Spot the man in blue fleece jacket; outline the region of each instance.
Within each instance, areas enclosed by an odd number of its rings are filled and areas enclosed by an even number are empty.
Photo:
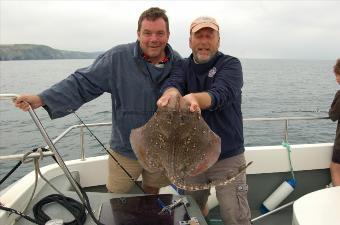
[[[76,110],[83,104],[96,98],[105,92],[111,93],[112,103],[112,133],[110,143],[112,154],[127,171],[136,179],[142,174],[143,178],[143,188],[145,192],[152,194],[158,193],[160,187],[169,185],[169,180],[161,173],[150,173],[142,169],[133,152],[129,140],[131,129],[142,126],[149,120],[156,110],[156,102],[160,95],[160,87],[168,77],[172,66],[175,61],[181,58],[167,43],[170,35],[168,18],[162,8],[150,8],[142,13],[139,18],[137,32],[138,40],[134,43],[125,44],[114,47],[97,58],[89,67],[78,70],[65,79],[37,95],[23,95],[16,99],[16,106],[26,111],[28,110],[28,102],[34,109],[42,106],[46,109],[52,119],[62,117]],[[109,169],[107,187],[110,192],[121,193],[128,192],[134,184],[119,166],[109,157],[108,165]]]
[[[163,95],[157,102],[158,106],[162,107],[167,105],[170,98],[180,94],[190,105],[190,111],[201,110],[202,116],[209,126],[221,139],[221,153],[218,161],[206,171],[194,177],[187,178],[186,181],[190,183],[208,183],[213,180],[223,180],[236,174],[240,166],[245,165],[242,113],[241,110],[241,89],[243,85],[243,79],[242,70],[240,62],[237,58],[224,54],[218,51],[220,42],[219,31],[219,27],[215,19],[208,17],[200,17],[192,22],[190,29],[190,36],[189,43],[192,53],[189,58],[183,60],[175,64],[169,78],[162,87]],[[220,206],[220,213],[225,225],[250,225],[250,210],[248,205],[247,196],[248,187],[246,183],[246,176],[245,173],[230,184],[216,187],[216,193]],[[192,195],[198,203],[204,215],[209,214],[206,205],[210,190],[202,190],[200,191],[186,191],[186,194]]]

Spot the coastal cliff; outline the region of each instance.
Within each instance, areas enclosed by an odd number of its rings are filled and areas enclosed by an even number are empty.
[[[71,51],[61,50],[55,49],[45,45],[21,44],[12,44],[8,45],[0,45],[0,61],[13,60],[35,60],[58,59],[90,59],[95,58],[103,52],[87,52]]]

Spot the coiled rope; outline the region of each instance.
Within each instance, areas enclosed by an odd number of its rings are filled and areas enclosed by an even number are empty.
[[[82,225],[85,223],[86,217],[86,213],[85,208],[82,203],[79,202],[69,197],[57,194],[52,194],[45,197],[35,204],[33,208],[33,211],[35,219],[41,223],[45,224],[48,221],[52,219],[43,211],[43,207],[48,204],[53,203],[57,203],[61,205],[65,208],[73,215],[75,219],[72,221],[68,222],[64,222],[64,225]]]
[[[42,210],[44,205],[54,202],[58,203],[66,208],[75,218],[75,220],[63,224],[68,225],[83,225],[86,219],[85,207],[80,203],[70,198],[65,196],[54,186],[41,174],[40,168],[39,161],[43,159],[43,151],[49,151],[44,148],[36,148],[31,151],[26,153],[22,158],[20,162],[19,166],[23,163],[28,163],[33,161],[35,169],[35,180],[33,189],[29,200],[24,208],[21,212],[17,210],[0,205],[0,209],[12,213],[16,214],[26,219],[35,224],[44,225],[48,221],[52,219]],[[35,218],[32,218],[24,213],[31,202],[35,193],[37,185],[38,179],[38,175],[53,189],[60,194],[53,194],[46,197],[40,200],[33,208]],[[41,153],[39,158],[29,159],[28,158],[30,154],[35,152]],[[13,168],[9,175],[14,172]]]

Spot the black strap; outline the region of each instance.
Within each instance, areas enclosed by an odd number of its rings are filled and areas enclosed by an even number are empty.
[[[0,184],[0,185],[7,180],[7,179],[22,163],[22,161],[19,161],[5,176],[1,179]],[[43,147],[39,149],[42,149],[43,152],[48,151],[49,151],[49,150]],[[32,150],[32,152],[36,152],[39,148],[36,148]],[[57,162],[55,156],[52,156],[55,161]]]
[[[1,178],[0,185],[6,180],[7,180],[8,177],[22,164],[22,161],[19,161],[2,179]]]
[[[20,216],[33,223],[40,225],[44,225],[46,223],[41,223],[33,218],[29,217],[31,216],[26,215],[23,213],[11,208],[6,207],[0,204],[0,210],[8,211],[8,212],[16,214]]]

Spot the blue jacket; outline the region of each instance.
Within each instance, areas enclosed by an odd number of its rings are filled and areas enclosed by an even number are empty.
[[[184,95],[189,93],[208,92],[212,99],[212,104],[210,108],[202,111],[202,116],[209,126],[221,139],[221,154],[219,159],[229,158],[244,152],[243,123],[241,108],[241,89],[243,85],[243,78],[241,64],[237,58],[218,52],[215,57],[205,64],[196,64],[193,60],[192,54],[189,58],[177,62],[172,70],[170,77],[164,84],[162,88],[162,92],[169,87],[175,87]]]
[[[52,119],[64,116],[76,110],[83,104],[92,100],[105,92],[111,93],[112,103],[112,131],[110,143],[110,148],[132,159],[136,159],[131,147],[129,140],[131,129],[139,127],[145,124],[155,112],[157,107],[156,102],[160,95],[160,87],[168,77],[173,63],[181,57],[167,44],[166,51],[167,55],[170,59],[164,66],[164,68],[159,68],[147,62],[141,57],[142,53],[138,42],[121,45],[114,47],[98,57],[90,67],[79,69],[68,77],[39,94],[45,104],[44,108],[46,109]]]

